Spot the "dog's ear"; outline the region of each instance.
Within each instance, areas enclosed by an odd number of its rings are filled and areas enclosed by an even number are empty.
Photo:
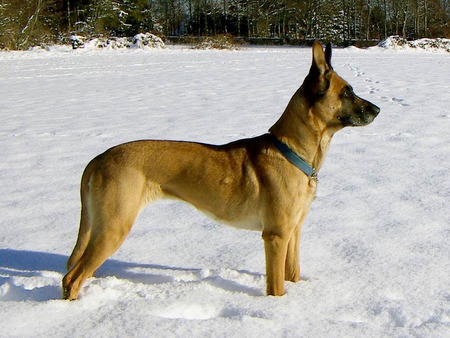
[[[328,43],[327,43],[325,51],[325,60],[328,66],[332,69],[331,61],[332,53],[332,47],[330,42]]]
[[[316,68],[314,69],[319,70],[320,74],[324,74],[328,67],[327,61],[321,44],[319,41],[315,41],[313,45],[313,47],[312,56],[313,56],[311,69]]]
[[[330,63],[331,59],[331,45],[327,48],[325,54],[320,41],[315,41],[313,45],[312,54],[312,64],[308,75],[305,80],[307,84],[305,87],[308,91],[307,95],[311,98],[312,101],[316,101],[319,97],[325,94],[329,87],[332,70]]]

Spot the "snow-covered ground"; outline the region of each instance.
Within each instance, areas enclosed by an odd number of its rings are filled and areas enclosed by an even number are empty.
[[[425,38],[409,41],[406,39],[397,35],[393,36],[389,36],[378,44],[377,47],[393,50],[419,50],[437,52],[450,52],[450,39],[440,38],[435,39]]]
[[[61,301],[61,278],[77,236],[79,215],[79,180],[86,163],[97,154],[118,143],[142,138],[177,139],[221,143],[264,133],[275,122],[310,68],[310,48],[251,48],[234,51],[202,51],[169,47],[163,50],[94,51],[87,49],[0,53],[0,187],[0,337],[205,337],[450,337],[450,176],[450,56],[446,53],[350,49],[334,50],[333,68],[353,85],[357,93],[381,107],[380,116],[368,127],[343,130],[335,136],[326,162],[320,173],[318,196],[303,227],[301,247],[302,281],[296,284],[287,283],[287,294],[279,298],[265,296],[264,253],[260,233],[227,228],[207,218],[189,206],[172,200],[159,202],[147,208],[139,218],[126,242],[85,286],[77,302]]]

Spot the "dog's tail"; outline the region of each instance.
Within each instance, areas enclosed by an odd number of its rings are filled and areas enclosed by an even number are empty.
[[[78,262],[82,256],[89,242],[91,235],[91,227],[89,213],[89,182],[92,174],[96,166],[91,162],[86,168],[82,176],[80,191],[81,199],[81,211],[80,224],[78,236],[76,244],[71,255],[68,260],[67,266],[69,272]]]

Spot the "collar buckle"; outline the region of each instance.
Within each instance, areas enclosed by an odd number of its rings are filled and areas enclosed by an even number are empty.
[[[317,183],[319,182],[318,175],[315,168],[313,168],[313,172],[310,177],[310,179],[316,181]]]

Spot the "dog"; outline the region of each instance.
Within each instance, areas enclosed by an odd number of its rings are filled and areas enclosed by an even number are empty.
[[[293,96],[279,120],[269,129],[269,133],[219,146],[192,142],[174,141],[141,140],[118,145],[97,156],[87,166],[81,179],[81,218],[78,239],[67,264],[68,272],[62,280],[64,299],[76,300],[83,284],[123,243],[140,211],[150,202],[163,198],[174,198],[188,202],[201,211],[219,221],[239,228],[262,231],[266,262],[266,295],[280,296],[284,294],[284,281],[296,282],[300,280],[299,246],[301,226],[314,198],[317,185],[317,173],[323,164],[332,136],[341,129],[348,126],[363,126],[372,122],[380,110],[377,106],[357,96],[350,85],[335,72],[331,64],[332,51],[331,44],[327,45],[324,52],[321,42],[315,41],[312,48],[312,65],[303,83]]]

